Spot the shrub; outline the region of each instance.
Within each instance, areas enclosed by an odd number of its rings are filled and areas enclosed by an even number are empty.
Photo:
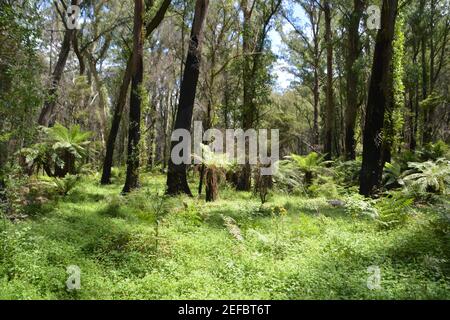
[[[375,219],[379,217],[379,213],[375,206],[375,201],[371,199],[368,199],[363,196],[358,194],[353,195],[349,196],[345,199],[345,211],[353,217],[369,217]]]
[[[450,161],[443,158],[441,158],[434,162],[430,161],[419,163],[409,163],[410,170],[405,173],[404,181],[407,185],[411,185],[418,188],[419,191],[440,194],[447,194],[447,187],[450,182]]]
[[[42,167],[45,171],[48,176],[65,177],[68,173],[73,175],[79,172],[79,163],[82,163],[87,156],[87,151],[86,147],[90,144],[89,138],[92,134],[89,132],[82,132],[78,125],[67,128],[57,123],[54,127],[48,128],[40,127],[41,142],[37,143],[31,147],[22,149],[20,153],[27,171],[31,174],[34,170],[38,171]]]
[[[313,152],[306,156],[303,156],[292,154],[282,161],[279,161],[278,166],[278,173],[276,176],[276,181],[280,182],[282,186],[284,185],[288,187],[288,191],[291,191],[297,188],[302,188],[305,192],[313,183],[316,178],[326,175],[331,175],[331,170],[325,167],[331,162],[327,161],[324,161],[324,157],[314,152]]]
[[[77,175],[72,175],[68,174],[62,178],[56,177],[53,178],[54,185],[58,194],[65,196],[68,195],[71,190],[73,190],[79,181],[79,176]]]
[[[359,179],[361,167],[362,163],[360,157],[356,160],[349,161],[338,163],[335,168],[335,172],[338,183],[339,182],[346,186],[359,186]]]
[[[270,195],[270,192],[273,186],[273,180],[271,175],[262,175],[261,172],[261,166],[257,166],[254,171],[254,195],[258,194],[260,199],[262,204],[266,203],[267,202]]]
[[[420,160],[425,161],[435,161],[441,158],[445,158],[449,159],[450,155],[449,153],[450,149],[448,145],[444,142],[440,140],[435,143],[429,143],[424,146],[418,153]]]
[[[315,179],[313,183],[308,189],[308,193],[309,195],[314,197],[318,197],[322,196],[329,199],[334,199],[338,197],[338,189],[332,177],[325,176],[321,176],[316,179]]]
[[[377,220],[383,228],[387,229],[392,228],[398,226],[404,225],[411,216],[411,214],[413,211],[412,206],[414,199],[406,196],[401,193],[397,192],[388,194],[377,202],[376,207],[378,212],[378,216]]]
[[[402,178],[402,175],[403,171],[401,165],[398,163],[386,163],[384,168],[383,175],[383,183],[386,188],[398,188],[402,186],[404,186],[404,182]]]

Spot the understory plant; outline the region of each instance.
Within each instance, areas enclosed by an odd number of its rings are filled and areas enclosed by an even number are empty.
[[[410,169],[404,173],[404,180],[407,185],[417,189],[422,192],[433,193],[443,195],[448,194],[448,186],[450,183],[450,161],[444,158],[441,158],[435,161],[428,161],[421,163],[412,162],[408,164]]]
[[[291,191],[297,188],[302,188],[304,192],[308,192],[309,188],[313,185],[316,179],[321,176],[331,175],[331,170],[327,166],[332,162],[325,161],[323,156],[322,156],[317,153],[313,152],[305,156],[293,154],[278,162],[278,173],[276,176],[276,181],[282,185],[286,185]]]
[[[30,175],[35,171],[37,172],[42,168],[48,176],[61,178],[69,174],[74,175],[78,173],[80,166],[84,161],[88,155],[88,151],[87,147],[90,143],[91,132],[85,132],[81,130],[80,126],[74,125],[67,128],[57,122],[53,127],[49,128],[43,127],[39,128],[41,141],[28,148],[21,149],[20,154],[23,160],[23,165]]]
[[[217,153],[211,150],[211,148],[207,145],[202,144],[201,147],[203,156],[201,157],[194,155],[195,158],[201,161],[201,162],[205,167],[205,178],[206,200],[208,202],[213,202],[217,200],[219,192],[219,183],[221,177],[225,176],[226,169],[230,167],[232,163],[230,161],[225,153]]]

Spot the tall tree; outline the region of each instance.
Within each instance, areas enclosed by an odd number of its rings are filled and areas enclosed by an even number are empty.
[[[363,142],[363,159],[360,177],[360,194],[367,196],[372,195],[380,185],[381,181],[383,165],[382,147],[383,131],[385,112],[392,100],[392,75],[391,68],[392,62],[393,44],[398,6],[398,0],[383,0],[381,16],[381,27],[377,34],[372,69],[366,112]]]
[[[180,92],[179,103],[174,128],[174,130],[180,129],[191,130],[191,125],[194,105],[200,69],[199,71],[201,59],[201,50],[202,36],[204,24],[208,10],[209,0],[197,0],[196,4],[189,45]],[[167,179],[167,194],[172,195],[183,193],[192,195],[191,191],[187,182],[187,178],[186,163],[174,164],[170,156]],[[171,152],[177,144],[175,140],[171,145]]]
[[[118,96],[113,113],[112,121],[106,145],[106,153],[104,158],[102,171],[101,184],[109,184],[110,182],[112,164],[113,164],[114,149],[122,117],[124,107],[126,102],[129,85],[131,78],[131,66],[132,62],[130,57],[127,62],[126,68],[124,73],[123,78],[119,91]],[[152,33],[161,23],[172,0],[164,0],[152,20],[146,24],[145,36],[149,37]]]
[[[345,111],[345,141],[344,145],[345,151],[345,156],[346,160],[354,160],[356,156],[355,150],[356,146],[355,135],[355,130],[356,118],[358,107],[358,91],[359,71],[355,65],[361,53],[360,42],[359,27],[363,12],[364,2],[361,0],[354,0],[353,9],[348,23],[347,40],[346,71],[346,95],[347,103]]]
[[[139,152],[141,113],[142,96],[143,68],[143,52],[144,32],[143,28],[144,10],[144,0],[135,0],[133,37],[132,73],[130,100],[129,124],[128,139],[127,166],[126,181],[122,192],[127,193],[139,187]]]
[[[51,83],[42,109],[39,116],[38,121],[39,125],[47,126],[51,125],[57,98],[58,89],[69,54],[72,43],[76,37],[77,29],[73,27],[73,20],[69,25],[65,18],[65,14],[60,9],[56,0],[55,5],[63,22],[65,29],[63,39],[58,57],[57,62],[51,76]],[[81,0],[71,0],[71,6],[79,6]],[[63,0],[59,1],[66,12],[68,9]],[[71,16],[70,19],[77,19]]]
[[[295,67],[300,70],[294,73],[295,76],[300,78],[303,84],[307,86],[312,93],[313,116],[312,135],[311,140],[313,152],[319,147],[319,125],[320,103],[321,78],[322,70],[322,58],[324,47],[321,40],[321,32],[323,12],[320,8],[320,2],[313,0],[295,0],[294,3],[299,4],[305,12],[309,25],[310,30],[304,30],[295,23],[294,20],[285,13],[284,17],[294,30],[294,34],[298,39],[292,38],[286,42],[291,53],[291,64],[299,65]],[[293,61],[297,59],[301,60],[297,63]]]
[[[242,41],[243,62],[242,73],[243,91],[242,114],[242,126],[244,131],[250,129],[255,125],[258,114],[258,110],[256,102],[259,76],[264,67],[263,60],[263,53],[266,43],[267,36],[270,29],[270,24],[273,17],[278,11],[281,5],[281,0],[260,1],[258,0],[241,0],[240,6],[243,16]],[[237,185],[237,189],[243,191],[248,191],[251,187],[251,167],[247,160],[240,173]],[[261,14],[256,13],[255,7]],[[248,144],[248,138],[245,143]]]
[[[325,125],[324,132],[325,130],[324,152],[327,160],[331,160],[332,157],[337,154],[336,145],[334,142],[335,130],[335,112],[333,84],[333,40],[331,24],[332,22],[332,17],[330,1],[323,1],[323,7],[325,22],[325,39],[327,55],[327,74],[326,97],[325,120]]]

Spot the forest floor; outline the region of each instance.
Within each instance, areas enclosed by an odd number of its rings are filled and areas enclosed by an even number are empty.
[[[448,238],[435,227],[436,218],[432,210],[421,210],[404,226],[385,231],[371,220],[351,217],[341,208],[332,208],[324,198],[311,198],[283,195],[273,195],[262,211],[259,199],[250,193],[238,193],[230,189],[221,190],[219,201],[206,204],[202,199],[182,197],[169,199],[159,196],[164,189],[165,177],[161,175],[142,175],[143,184],[141,190],[127,197],[118,196],[122,186],[120,182],[104,187],[97,183],[98,177],[85,178],[70,194],[30,210],[28,219],[13,223],[6,220],[1,223],[0,288],[0,299],[450,299],[450,243]],[[67,291],[66,284],[69,275],[66,268],[72,264],[81,269],[81,290]],[[269,207],[276,208],[280,214],[274,215]]]

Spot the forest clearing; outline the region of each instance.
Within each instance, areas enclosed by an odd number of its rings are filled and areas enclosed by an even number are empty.
[[[30,210],[33,215],[17,226],[8,226],[5,234],[2,269],[7,275],[1,282],[0,298],[8,299],[268,299],[450,299],[449,263],[450,245],[446,237],[439,212],[443,208],[419,208],[403,227],[387,230],[369,218],[353,217],[343,208],[336,208],[328,203],[326,197],[313,198],[301,196],[275,195],[265,207],[250,192],[238,193],[229,188],[224,190],[219,201],[207,204],[204,199],[166,198],[161,206],[159,199],[165,183],[164,176],[145,174],[141,191],[126,199],[119,197],[121,184],[99,187],[97,179],[87,178],[66,197]],[[81,291],[66,291],[67,265],[77,265],[81,270]],[[367,270],[372,266],[379,266],[381,279],[379,290],[370,290],[367,285],[373,272]]]
[[[62,0],[0,0],[0,300],[450,300],[450,0]],[[232,312],[248,312],[242,305]]]

